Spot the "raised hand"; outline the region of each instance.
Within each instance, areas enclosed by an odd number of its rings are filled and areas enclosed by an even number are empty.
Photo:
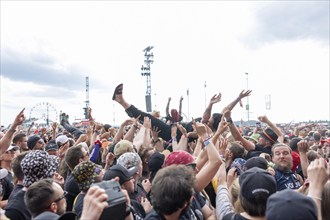
[[[218,132],[221,134],[226,130],[229,124],[229,123],[224,120],[225,116],[223,115],[221,118],[221,120],[218,126],[217,131]]]
[[[307,153],[308,151],[308,147],[309,149],[308,144],[306,140],[302,140],[297,143],[298,149],[299,152],[303,152]]]
[[[182,134],[183,135],[187,135],[187,131],[186,128],[184,128],[181,124],[177,123],[176,125],[178,129],[179,129]]]
[[[252,90],[246,90],[248,91],[242,90],[241,93],[240,93],[238,98],[241,100],[243,98],[251,95]]]
[[[264,116],[260,116],[259,115],[258,120],[264,123],[267,123],[269,120],[267,116],[265,114]]]
[[[158,130],[159,128],[155,126],[152,126],[151,135],[152,133],[152,139],[155,140],[157,139],[161,130]]]
[[[150,118],[146,116],[145,118],[144,116],[144,120],[143,125],[146,129],[151,129],[151,119]]]
[[[213,96],[212,97],[210,101],[210,104],[214,104],[220,102],[221,100],[221,93],[217,94],[216,94]]]
[[[25,117],[24,112],[25,108],[23,108],[15,118],[11,126],[13,129],[17,129],[16,128],[18,125],[22,125],[25,120]]]

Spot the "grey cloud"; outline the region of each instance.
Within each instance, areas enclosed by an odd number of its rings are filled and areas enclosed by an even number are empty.
[[[294,1],[286,2],[281,1],[268,4],[258,10],[256,17],[256,24],[249,37],[248,37],[250,41],[254,41],[258,43],[263,43],[278,40],[314,39],[322,41],[324,43],[329,44],[329,1]]]
[[[58,69],[54,67],[57,61],[53,58],[45,54],[35,54],[27,56],[23,54],[13,50],[6,48],[2,49],[1,64],[1,75],[15,81],[27,82],[31,82],[42,85],[55,87],[62,88],[70,90],[79,90],[84,89],[85,79],[80,72],[77,67],[69,67]]]

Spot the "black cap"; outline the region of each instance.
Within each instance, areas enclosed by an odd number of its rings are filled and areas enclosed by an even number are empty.
[[[243,197],[247,200],[254,203],[258,204],[262,204],[266,203],[268,197],[274,193],[275,193],[277,189],[276,187],[276,183],[275,179],[270,173],[265,170],[261,169],[257,167],[254,167],[250,169],[241,174],[239,178],[239,183],[241,188],[240,192]]]
[[[266,212],[265,216],[267,220],[293,220],[300,219],[317,220],[317,209],[314,201],[310,198],[302,194],[290,189],[286,189],[274,194],[268,198]]]
[[[133,170],[130,172],[125,168],[122,166],[118,164],[115,165],[111,167],[106,171],[104,175],[103,180],[110,180],[116,177],[119,177],[119,181],[120,185],[121,185],[127,181],[131,180],[133,175],[135,174],[137,170]]]
[[[251,157],[253,158],[249,158],[244,165],[245,170],[252,169],[250,168],[256,167],[266,170],[268,167],[268,163],[266,159],[262,157]]]

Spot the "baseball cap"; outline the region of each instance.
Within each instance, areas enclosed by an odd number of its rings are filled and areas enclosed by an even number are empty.
[[[116,157],[117,158],[121,156],[123,154],[127,152],[133,152],[133,146],[132,142],[131,142],[127,140],[122,140],[120,141],[115,145],[114,150],[114,154]]]
[[[61,135],[56,138],[56,143],[60,143],[58,144],[62,145],[68,141],[70,139],[65,135]]]
[[[268,198],[267,202],[266,215],[265,215],[267,220],[283,220],[281,219],[289,220],[304,219],[313,220],[317,220],[317,209],[314,201],[310,198],[302,194],[290,189],[286,189],[274,194]]]
[[[133,167],[135,168],[129,170],[122,166],[123,165],[116,164],[108,169],[105,173],[103,179],[104,180],[110,180],[116,177],[119,177],[119,181],[120,185],[121,185],[127,181],[131,180],[133,176],[137,171],[137,167]]]
[[[19,147],[15,145],[10,145],[8,149],[5,151],[12,151],[13,150],[14,151],[19,150]]]
[[[251,157],[253,158],[249,158],[246,162],[244,166],[245,171],[246,170],[250,169],[254,167],[256,167],[266,170],[268,167],[268,163],[266,159],[262,157]]]
[[[272,194],[276,192],[276,183],[275,179],[270,173],[265,170],[261,169],[257,167],[254,167],[250,169],[241,174],[239,178],[240,188],[241,186],[240,192],[243,197],[247,200],[256,204],[265,203],[266,203],[268,197]]]
[[[35,146],[37,143],[41,138],[39,135],[32,135],[34,136],[30,136],[27,141],[27,145],[30,150],[32,150]]]
[[[48,143],[45,148],[45,152],[46,150],[47,152],[53,150],[59,150],[59,148],[57,144],[53,143]]]
[[[139,166],[141,160],[139,155],[137,153],[131,152],[126,152],[119,157],[117,161],[117,164],[121,165],[126,168],[126,169],[130,171],[131,170],[138,170],[138,166]]]
[[[165,156],[164,154],[158,152],[154,152],[150,157],[148,161],[148,165],[150,173],[151,172],[155,172],[159,170],[162,166],[164,162]]]

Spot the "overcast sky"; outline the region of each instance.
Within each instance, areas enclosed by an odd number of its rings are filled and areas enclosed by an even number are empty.
[[[163,116],[168,97],[172,97],[171,108],[178,108],[179,98],[183,95],[183,112],[188,118],[201,116],[212,95],[222,92],[222,101],[213,107],[214,112],[221,111],[223,107],[236,98],[241,91],[248,88],[254,91],[249,99],[250,109],[249,119],[255,119],[261,115],[266,115],[274,122],[285,122],[309,120],[330,119],[329,99],[329,1],[208,1],[28,1],[1,1],[1,101],[0,124],[6,125],[12,122],[16,114],[24,107],[27,117],[46,114],[45,102],[50,104],[49,112],[51,119],[61,111],[69,114],[71,122],[82,117],[86,99],[85,84],[85,77],[89,75],[89,98],[94,117],[104,123],[119,124],[128,117],[120,105],[111,100],[114,88],[120,83],[124,83],[124,95],[127,101],[145,111],[146,77],[141,75],[140,69],[144,60],[143,48],[153,46],[154,62],[151,66],[152,109],[160,110]],[[234,120],[247,119],[247,114],[244,108],[237,106],[232,115]],[[265,110],[265,97],[271,95],[271,110]],[[247,105],[247,100],[243,99],[243,104]]]

